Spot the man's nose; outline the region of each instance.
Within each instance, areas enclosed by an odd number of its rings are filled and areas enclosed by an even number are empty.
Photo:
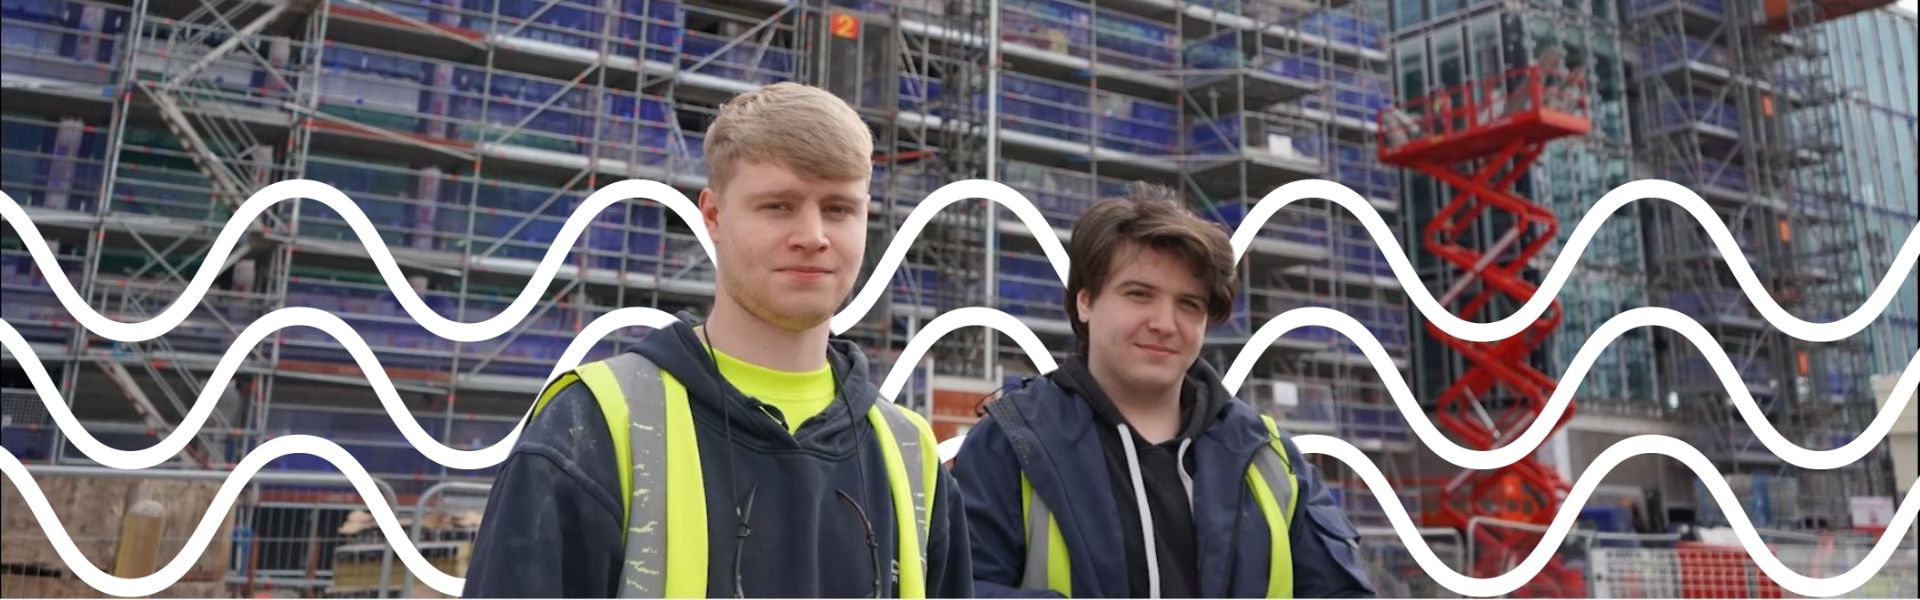
[[[797,249],[817,252],[826,250],[829,245],[829,240],[825,232],[825,224],[823,218],[814,211],[804,211],[795,219],[793,228],[790,234],[790,243]]]
[[[1171,333],[1175,327],[1175,314],[1178,308],[1171,302],[1156,302],[1150,310],[1148,324],[1151,330],[1157,333]]]

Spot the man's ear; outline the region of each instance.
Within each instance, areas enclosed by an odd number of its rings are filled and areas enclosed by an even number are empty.
[[[1087,316],[1091,311],[1091,306],[1093,301],[1091,291],[1082,289],[1077,292],[1075,297],[1076,307],[1076,315],[1079,321],[1083,323],[1089,322]]]
[[[718,195],[710,186],[702,189],[698,197],[698,207],[702,217],[703,224],[707,231],[709,238],[717,237],[715,233],[719,216]]]

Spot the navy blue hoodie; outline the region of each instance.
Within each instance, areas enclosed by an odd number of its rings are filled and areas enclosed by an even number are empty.
[[[842,397],[793,433],[768,416],[778,409],[745,396],[721,378],[685,314],[673,327],[652,332],[631,350],[652,360],[687,388],[705,480],[709,528],[708,597],[734,597],[734,558],[738,551],[741,591],[748,597],[872,597],[873,557],[859,513],[838,498],[841,491],[854,498],[872,528],[883,570],[881,597],[898,597],[896,522],[881,450],[866,414],[877,398],[877,388],[867,380],[868,362],[856,344],[838,339],[830,342],[829,357]],[[621,537],[623,509],[616,460],[607,424],[591,394],[578,382],[565,388],[528,424],[493,485],[471,560],[464,592],[467,597],[611,597],[617,592],[624,551]],[[943,468],[938,480],[927,553],[927,593],[933,597],[972,597],[969,536],[952,478]],[[736,544],[736,506],[744,507],[749,490],[756,488],[744,543]],[[731,443],[726,415],[731,412]]]
[[[1054,593],[1019,589],[1027,553],[1019,476],[1025,472],[1035,491],[1053,511],[1069,551],[1072,593],[1076,597],[1146,597],[1142,578],[1134,576],[1142,561],[1141,536],[1126,531],[1140,526],[1131,499],[1123,504],[1112,483],[1112,455],[1105,437],[1118,412],[1086,389],[1086,377],[1074,377],[1077,365],[1071,362],[1046,377],[1029,379],[989,407],[989,414],[970,431],[954,463],[972,535],[976,592],[983,597],[1049,597]],[[1249,405],[1230,396],[1206,363],[1195,363],[1184,384],[1182,437],[1188,444],[1184,465],[1191,477],[1191,538],[1198,546],[1192,558],[1198,597],[1264,597],[1269,579],[1270,530],[1245,479],[1256,452],[1266,451],[1271,439],[1263,421]],[[1356,551],[1357,532],[1322,481],[1318,469],[1283,437],[1283,444],[1298,476],[1299,495],[1289,529],[1296,597],[1371,597],[1376,594]]]

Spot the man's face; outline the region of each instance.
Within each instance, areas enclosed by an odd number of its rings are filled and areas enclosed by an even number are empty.
[[[849,295],[862,265],[867,232],[868,180],[830,181],[803,179],[780,164],[750,161],[741,163],[731,181],[723,182],[723,193],[711,188],[701,191],[700,202],[704,221],[715,246],[720,292],[750,313],[774,325],[791,330],[810,329],[828,321]]]
[[[1134,389],[1159,390],[1178,385],[1200,353],[1208,323],[1207,290],[1182,259],[1150,248],[1131,245],[1120,248],[1112,263],[1112,272],[1096,299],[1086,289],[1079,292],[1076,305],[1088,335],[1088,360],[1094,372],[1119,381],[1102,381],[1102,386],[1127,386]]]

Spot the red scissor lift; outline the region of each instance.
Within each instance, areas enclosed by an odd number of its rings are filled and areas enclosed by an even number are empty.
[[[1439,297],[1441,304],[1465,320],[1487,322],[1504,315],[1485,314],[1494,299],[1506,297],[1514,307],[1530,299],[1538,288],[1525,274],[1532,259],[1556,237],[1558,223],[1553,211],[1514,193],[1515,186],[1551,140],[1587,134],[1591,128],[1584,81],[1549,56],[1537,64],[1405,102],[1381,111],[1378,147],[1382,162],[1420,171],[1460,191],[1423,229],[1423,247],[1455,267],[1461,278]],[[1482,450],[1507,445],[1537,419],[1558,382],[1529,364],[1528,358],[1562,322],[1561,305],[1558,301],[1515,337],[1486,343],[1458,340],[1429,322],[1427,331],[1467,358],[1471,367],[1438,398],[1437,421],[1466,445]],[[1551,468],[1530,456],[1506,468],[1463,472],[1442,487],[1440,503],[1422,517],[1430,524],[1471,532],[1476,549],[1471,570],[1477,577],[1492,577],[1512,570],[1541,540],[1540,532],[1506,527],[1468,527],[1476,516],[1543,526],[1551,522],[1571,486]],[[1520,597],[1586,597],[1582,575],[1555,558],[1541,574],[1513,594]],[[1573,415],[1570,409],[1555,429]]]

